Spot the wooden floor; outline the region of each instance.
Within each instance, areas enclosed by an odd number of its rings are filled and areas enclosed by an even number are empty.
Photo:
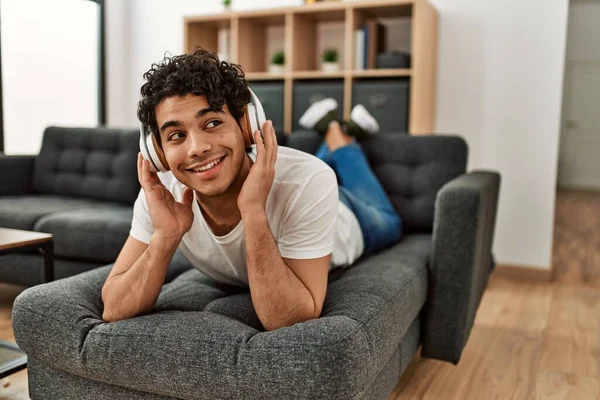
[[[555,280],[551,283],[517,280],[492,275],[478,312],[474,327],[458,367],[427,359],[414,359],[388,400],[423,399],[505,399],[600,400],[600,193],[560,192],[557,197],[555,224],[553,260]]]
[[[556,279],[552,283],[518,280],[492,275],[481,305],[468,343],[458,366],[426,359],[414,359],[388,400],[423,399],[433,400],[468,399],[505,399],[600,400],[600,193],[560,192],[557,199],[555,236],[553,261]],[[22,289],[12,286],[0,284],[0,338],[14,340],[11,327],[11,303]],[[26,370],[0,381],[0,399],[28,399]]]
[[[4,284],[0,284],[0,339],[14,341],[14,337],[12,329],[11,306],[14,300],[23,289],[22,287]],[[27,383],[27,370],[22,370],[0,381],[0,400],[24,400],[29,399]]]

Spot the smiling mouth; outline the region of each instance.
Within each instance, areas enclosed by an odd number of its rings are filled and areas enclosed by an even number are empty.
[[[196,173],[209,171],[222,162],[226,156],[223,156],[202,167],[197,168],[187,169],[187,171]]]

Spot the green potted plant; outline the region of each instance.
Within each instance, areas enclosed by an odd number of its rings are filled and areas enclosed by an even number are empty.
[[[285,55],[283,50],[279,50],[274,53],[273,54],[271,58],[271,62],[269,66],[269,72],[275,74],[281,74],[284,72],[285,66]]]
[[[322,56],[322,70],[326,72],[334,72],[339,70],[338,51],[335,49],[325,49]]]
[[[231,7],[232,0],[222,0],[223,5],[226,11],[229,11]]]

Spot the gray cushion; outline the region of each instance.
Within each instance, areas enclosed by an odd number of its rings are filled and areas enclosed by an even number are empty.
[[[361,143],[371,166],[401,217],[405,233],[425,232],[431,234],[433,227],[434,204],[437,193],[445,183],[465,173],[468,149],[465,141],[461,137],[439,135],[413,136],[396,133],[378,134]],[[286,146],[314,154],[322,141],[322,137],[311,131],[298,131],[293,133],[286,139]]]
[[[76,128],[50,127],[45,130],[41,151],[35,162],[33,176],[33,190],[37,193],[65,195],[133,204],[140,189],[137,176],[137,154],[139,150],[139,131],[131,130],[100,128]]]
[[[0,277],[2,277],[2,282],[26,286],[32,286],[44,283],[43,275],[44,263],[44,258],[37,252],[28,252],[26,253],[13,253],[0,257]],[[58,258],[54,258],[54,279],[60,279],[81,273],[106,265],[106,263]]]
[[[330,283],[321,318],[270,332],[263,332],[255,313],[248,291],[221,285],[213,286],[196,269],[186,272],[164,287],[158,299],[155,313],[109,324],[101,322],[102,305],[100,290],[109,270],[103,268],[26,290],[14,301],[13,324],[18,344],[33,358],[66,372],[128,388],[181,398],[290,398],[338,398],[363,397],[382,371],[388,367],[392,354],[400,364],[398,347],[419,313],[425,301],[427,289],[426,253],[431,237],[424,235],[420,237],[406,238],[397,245],[356,264]]]
[[[31,155],[22,156],[16,155],[5,156],[0,153],[0,196],[17,195],[23,195],[29,193],[31,189],[31,182],[32,172],[34,164],[35,156]],[[14,172],[18,170],[18,174]]]
[[[53,195],[26,195],[24,196],[10,196],[0,197],[0,227],[28,230],[33,230],[36,223],[41,217],[57,212],[70,210],[85,209],[100,207],[102,203],[93,200]]]
[[[26,286],[33,286],[43,283],[43,273],[44,259],[36,252],[31,253],[16,253],[5,255],[0,258],[0,276],[3,282]],[[61,279],[88,271],[106,265],[104,262],[79,260],[62,258],[55,258],[54,263],[54,279]],[[179,251],[176,251],[166,275],[165,282],[170,282],[177,276],[192,267]]]
[[[82,208],[74,210],[57,212],[41,217],[34,226],[35,231],[50,233],[54,235],[54,248],[55,256],[102,262],[112,262],[116,259],[128,236],[133,216],[133,206],[108,205],[99,205],[94,208]]]

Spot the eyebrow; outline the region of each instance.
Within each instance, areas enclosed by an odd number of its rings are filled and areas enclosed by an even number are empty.
[[[222,108],[219,108],[207,107],[202,109],[201,109],[196,113],[195,118],[201,118],[205,116],[207,114],[213,112],[217,113],[222,112],[223,112]],[[183,121],[170,120],[161,125],[160,130],[160,132],[164,132],[167,128],[174,126],[179,126],[183,125]]]

